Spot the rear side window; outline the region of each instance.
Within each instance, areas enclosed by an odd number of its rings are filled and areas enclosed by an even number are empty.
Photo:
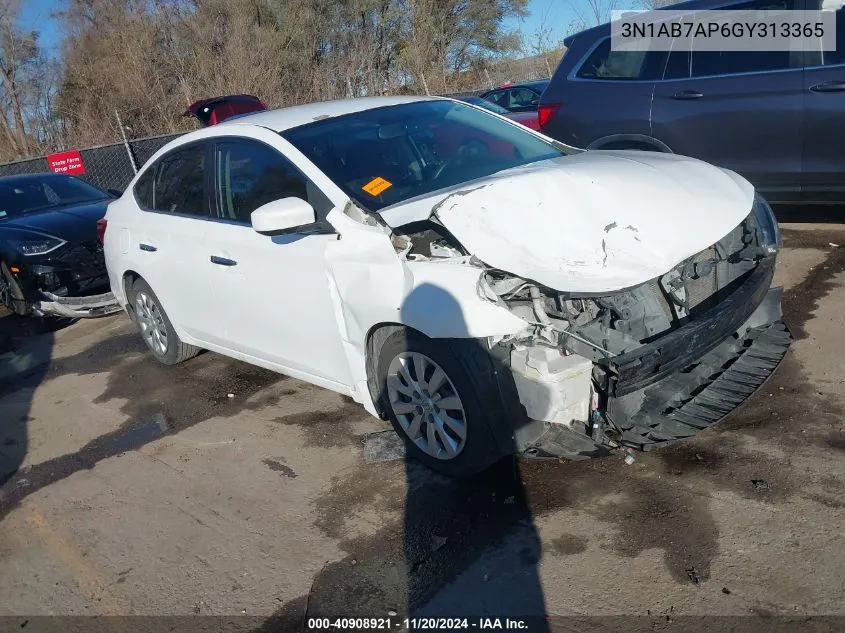
[[[136,183],[134,187],[134,195],[139,205],[144,209],[153,210],[153,186],[156,172],[158,165],[156,164],[145,171]]]
[[[661,53],[648,51],[648,39],[632,43],[624,50],[611,50],[611,38],[606,38],[596,47],[579,69],[576,76],[580,78],[607,80],[649,80],[657,78],[659,62],[662,57]]]
[[[205,215],[204,194],[205,145],[195,145],[177,150],[163,157],[158,163],[153,189],[153,209],[157,211],[194,215]]]
[[[789,51],[692,51],[679,51],[673,50],[670,54],[665,74],[665,79],[680,79],[694,77],[724,76],[745,73],[764,72],[790,68],[791,64],[790,59],[791,55]]]
[[[807,67],[839,65],[845,64],[845,3],[841,0],[808,0],[806,7],[807,10],[836,10],[836,39],[835,50],[821,50],[821,45],[819,45],[819,49],[808,54]]]
[[[790,51],[702,51],[692,53],[691,76],[697,77],[755,72],[762,72],[790,68]]]
[[[286,158],[276,150],[262,143],[245,141],[218,142],[216,152],[217,214],[224,219],[250,223],[252,211],[269,202],[289,197],[297,197],[307,201],[314,207],[318,219],[322,219],[331,205],[327,198]]]

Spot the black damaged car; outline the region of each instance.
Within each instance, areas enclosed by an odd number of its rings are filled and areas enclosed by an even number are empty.
[[[105,226],[99,222],[105,214],[108,203],[120,195],[117,191],[105,192],[73,176],[50,173],[0,177],[0,305],[9,312],[24,316],[57,316],[70,318],[100,316],[119,310],[111,293],[98,232]]]

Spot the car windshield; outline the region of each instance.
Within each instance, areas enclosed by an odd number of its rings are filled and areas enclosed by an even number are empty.
[[[431,100],[372,109],[311,123],[285,131],[281,134],[319,168],[348,195],[365,209],[373,211],[442,189],[455,186],[511,168],[561,156],[562,149],[519,126],[462,103],[445,100]]]
[[[460,99],[460,100],[498,114],[509,114],[509,111],[505,108],[480,97],[468,97]]]
[[[71,176],[49,175],[42,178],[27,177],[0,181],[0,220],[38,211],[103,200],[111,197],[101,190]]]

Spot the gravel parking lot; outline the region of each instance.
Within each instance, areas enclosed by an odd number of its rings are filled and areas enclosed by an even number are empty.
[[[454,483],[403,459],[367,465],[361,456],[366,435],[389,428],[345,397],[209,352],[173,368],[155,364],[125,315],[87,321],[35,336],[8,338],[0,368],[27,354],[50,361],[20,378],[7,376],[0,387],[0,451],[5,479],[0,494],[0,615],[92,614],[249,615],[265,630],[296,631],[304,615],[383,616],[389,612],[446,615],[466,614],[647,615],[670,619],[685,615],[845,615],[845,494],[845,229],[839,224],[786,224],[777,281],[785,287],[784,312],[796,341],[774,377],[740,410],[693,441],[638,457],[630,467],[619,458],[577,463],[526,461],[507,463],[474,480]]]

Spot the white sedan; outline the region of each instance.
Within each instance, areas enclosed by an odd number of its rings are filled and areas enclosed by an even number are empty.
[[[384,97],[320,103],[248,115],[180,137],[156,152],[106,214],[105,255],[113,292],[138,327],[153,356],[165,364],[179,363],[205,348],[349,395],[374,415],[391,420],[413,455],[443,473],[460,476],[480,471],[505,454],[583,459],[622,450],[647,449],[692,436],[733,410],[772,373],[791,341],[781,319],[779,289],[769,289],[780,238],[775,220],[768,206],[739,175],[689,158],[649,152],[576,150],[477,107],[447,99]]]

